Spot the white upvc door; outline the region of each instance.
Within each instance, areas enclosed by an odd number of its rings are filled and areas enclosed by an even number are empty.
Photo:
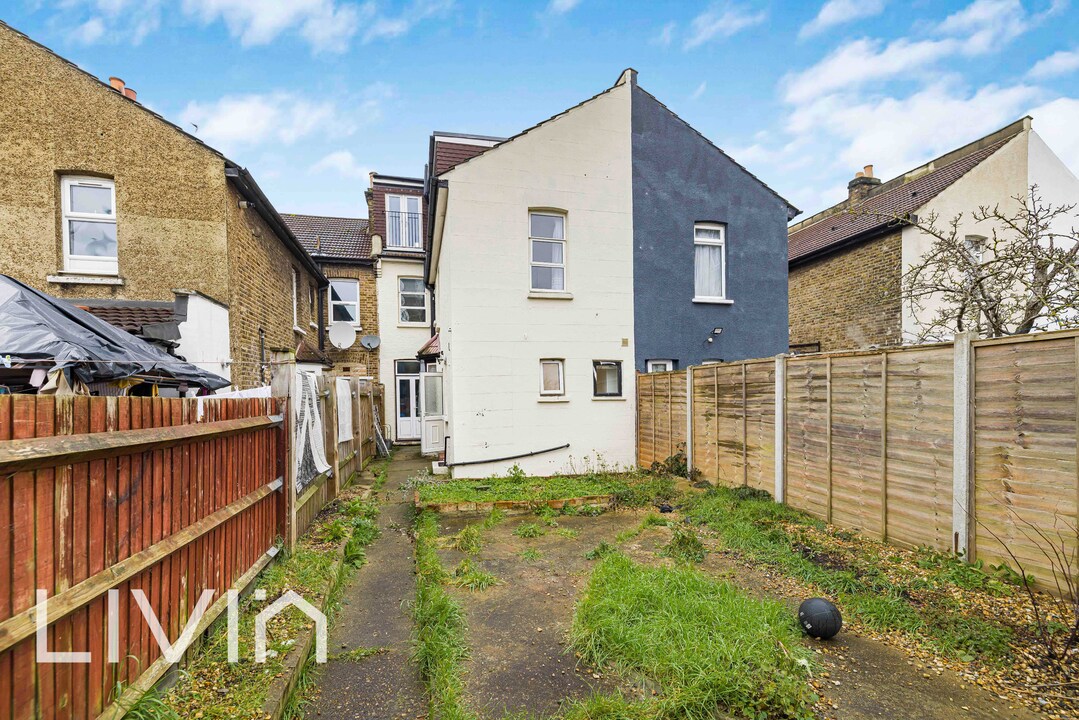
[[[420,375],[400,375],[396,375],[397,389],[397,407],[396,440],[401,441],[413,441],[421,438],[419,390],[420,380]]]
[[[421,424],[422,429],[421,440],[421,454],[436,454],[442,452],[445,447],[445,418],[443,396],[443,378],[440,372],[425,372],[420,373],[420,392]]]

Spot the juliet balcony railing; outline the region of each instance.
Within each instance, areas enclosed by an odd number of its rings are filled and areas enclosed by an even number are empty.
[[[386,247],[389,248],[422,250],[422,217],[421,213],[414,212],[386,211]]]

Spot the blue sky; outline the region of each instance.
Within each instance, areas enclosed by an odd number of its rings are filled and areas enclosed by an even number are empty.
[[[844,198],[846,181],[864,164],[875,163],[877,175],[887,179],[1031,112],[1037,129],[1076,173],[1079,169],[1079,11],[1065,0],[859,0],[638,2],[634,0],[409,0],[403,3],[378,0],[11,0],[1,18],[102,79],[117,74],[139,93],[140,100],[251,169],[279,211],[364,216],[367,171],[421,176],[432,129],[509,136],[612,85],[624,67],[636,67],[641,85],[808,214]]]

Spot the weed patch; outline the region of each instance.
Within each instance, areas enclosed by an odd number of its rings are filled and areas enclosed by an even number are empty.
[[[539,537],[545,534],[546,532],[542,527],[534,523],[523,523],[513,530],[513,535],[518,537],[527,539],[531,539]]]
[[[519,472],[511,472],[507,476],[484,479],[467,479],[444,481],[417,481],[414,486],[422,503],[520,501],[543,503],[547,501],[594,496],[613,495],[617,503],[624,506],[639,507],[672,499],[676,495],[673,478],[665,476],[637,473],[607,473],[603,472],[581,475],[540,478],[527,476]]]
[[[671,540],[663,550],[663,554],[679,562],[690,563],[700,563],[705,559],[706,550],[696,532],[689,528],[678,527]]]
[[[631,675],[642,674],[663,686],[662,694],[645,705],[612,698],[597,701],[589,715],[587,705],[572,709],[570,717],[643,717],[702,719],[714,717],[718,708],[745,718],[809,718],[815,697],[808,683],[809,654],[801,644],[801,635],[793,616],[778,602],[755,600],[728,583],[714,581],[695,569],[686,566],[651,568],[636,564],[617,552],[603,559],[593,572],[585,597],[578,603],[569,637],[572,646],[587,662]]]

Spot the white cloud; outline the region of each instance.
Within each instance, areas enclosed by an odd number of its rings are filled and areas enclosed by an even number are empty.
[[[684,49],[689,50],[697,47],[716,38],[725,38],[730,37],[747,28],[764,22],[767,18],[767,11],[754,12],[740,6],[728,3],[724,6],[714,6],[698,15],[691,21],[690,32],[684,43]]]
[[[1037,20],[1028,15],[1020,0],[976,0],[967,7],[947,17],[937,28],[940,34],[964,37],[962,49],[965,53],[975,55],[990,51],[1026,32]]]
[[[690,97],[691,100],[698,100],[706,92],[707,88],[707,81],[702,81],[693,92]]]
[[[1029,78],[1044,79],[1067,74],[1079,70],[1079,49],[1070,51],[1058,51],[1036,63],[1028,73]]]
[[[788,75],[784,80],[786,100],[791,103],[804,103],[829,93],[854,91],[866,83],[894,78],[918,71],[957,51],[958,44],[951,39],[910,41],[904,37],[885,44],[878,40],[862,39],[841,46],[816,64],[799,73]]]
[[[160,28],[162,7],[161,0],[68,0],[61,5],[62,12],[53,19],[58,23],[69,26],[68,35],[73,42],[89,45],[103,42],[114,43],[125,42],[138,46],[149,34]],[[76,24],[70,27],[72,17]]]
[[[548,14],[559,15],[568,13],[580,4],[581,0],[550,0],[547,9]]]
[[[271,142],[291,144],[318,131],[331,135],[348,135],[352,130],[351,124],[341,121],[342,116],[332,103],[314,101],[282,91],[273,93],[226,96],[212,103],[190,102],[180,115],[181,121],[186,130],[191,125],[197,126],[196,135],[210,145],[228,153],[245,146],[255,146]]]
[[[802,27],[799,33],[799,38],[806,38],[817,34],[829,28],[880,14],[885,6],[885,0],[827,0],[814,19]]]
[[[316,174],[332,172],[349,179],[368,179],[369,169],[359,164],[351,152],[347,150],[339,150],[326,155],[309,167],[309,173]]]
[[[368,27],[362,39],[366,43],[380,39],[391,39],[405,34],[420,22],[431,18],[444,16],[454,5],[454,0],[414,0],[395,18],[374,13],[374,2],[369,2],[364,6],[372,13],[373,17],[368,23]]]
[[[677,23],[672,21],[664,25],[660,32],[653,38],[652,43],[658,45],[665,47],[669,47],[673,41],[676,29],[677,29]]]
[[[309,42],[315,52],[340,52],[347,48],[348,42],[358,29],[361,15],[372,15],[375,7],[369,2],[361,8],[351,3],[337,3],[332,0],[291,0],[287,2],[266,2],[262,0],[183,0],[183,12],[206,24],[223,20],[232,37],[238,37],[244,47],[268,44],[287,30],[297,29],[302,37]]]
[[[1034,118],[1033,126],[1037,132],[1073,173],[1079,175],[1079,135],[1075,132],[1076,120],[1079,116],[1079,99],[1062,97],[1030,110],[1029,114]]]

